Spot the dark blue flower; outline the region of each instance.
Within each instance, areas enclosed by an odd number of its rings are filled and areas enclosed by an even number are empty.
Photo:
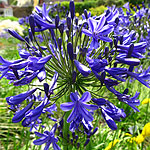
[[[140,93],[136,92],[135,96],[131,97],[130,96],[129,94],[128,96],[126,91],[122,94],[116,90],[112,87],[107,87],[108,89],[109,90],[117,96],[118,100],[119,100],[127,104],[132,108],[133,108],[134,111],[140,111],[135,107],[140,105],[140,101],[137,99]]]
[[[130,57],[139,58],[143,58],[143,57],[142,53],[143,55],[146,51],[145,48],[147,47],[146,42],[141,42],[139,43],[135,43],[133,48],[132,52],[130,52],[131,53],[130,56]],[[117,57],[121,57],[119,56],[123,57],[127,57],[129,54],[130,48],[130,45],[117,45],[117,51],[121,54]]]
[[[85,120],[85,121],[89,122],[87,121],[93,121],[94,118],[93,117],[89,111],[86,109],[96,110],[98,107],[95,105],[89,104],[85,104],[91,100],[91,94],[89,92],[85,92],[80,99],[79,96],[77,93],[72,93],[70,94],[70,98],[72,101],[73,102],[64,103],[60,105],[60,108],[64,111],[70,111],[73,107],[73,110],[69,117],[68,116],[67,122],[70,122],[77,118],[80,114]]]
[[[116,57],[116,60],[118,60],[118,62],[129,65],[134,66],[136,66],[140,64],[140,60],[135,58],[122,58]]]
[[[70,41],[67,45],[67,49],[69,56],[70,60],[73,61],[74,56],[72,43]]]
[[[96,71],[98,73],[103,71],[108,64],[107,60],[105,59],[91,59],[90,57],[86,57],[86,61],[88,62],[89,66],[92,70],[92,71]]]
[[[126,113],[125,115],[124,110],[117,107],[108,101],[107,100],[106,106],[102,106],[100,105],[101,110],[103,118],[105,119],[108,125],[112,130],[116,130],[117,129],[117,125],[116,125],[115,121],[121,121],[120,117],[121,118],[125,118],[126,117]]]
[[[89,18],[88,21],[89,29],[82,29],[82,32],[87,35],[87,36],[92,37],[91,48],[97,49],[99,46],[99,44],[98,39],[102,40],[106,42],[111,42],[112,40],[108,37],[107,36],[108,34],[112,32],[113,28],[113,26],[109,25],[105,25],[106,20],[105,16],[102,16],[99,21],[96,20],[92,18]]]
[[[42,69],[44,66],[52,57],[51,55],[47,55],[49,56],[42,57],[38,57],[30,56],[28,59],[29,63],[28,61],[28,68],[29,70],[36,71]]]
[[[8,71],[12,71],[10,67],[11,65],[16,64],[21,62],[23,60],[19,60],[13,61],[12,62],[4,59],[0,56],[0,63],[3,65],[0,65],[0,71],[2,75],[0,78],[1,79],[5,76]]]
[[[44,20],[40,15],[36,14],[34,14],[34,19],[36,24],[38,24],[41,28],[42,26],[44,30],[49,29],[55,29],[55,27],[56,29],[55,24],[49,23]],[[35,29],[35,31],[36,31],[36,30]]]
[[[34,78],[36,78],[39,72],[37,71],[35,72],[31,71],[33,72],[29,71],[30,72],[26,71],[25,70],[24,74],[28,73],[27,74],[25,77],[20,79],[20,80],[13,81],[13,85],[17,86],[24,85],[31,83]]]
[[[44,133],[42,134],[38,132],[35,132],[35,136],[36,135],[41,138],[38,139],[33,141],[34,144],[37,145],[41,145],[45,143],[46,143],[46,145],[44,149],[44,150],[48,150],[50,145],[52,144],[53,145],[53,149],[56,150],[62,150],[60,148],[56,143],[58,142],[58,138],[55,138],[55,134],[57,126],[57,124],[55,124],[52,128],[50,132],[48,131],[44,131]]]
[[[21,103],[27,98],[33,94],[37,89],[35,89],[37,88],[33,89],[24,93],[18,94],[20,95],[11,96],[6,98],[8,104],[11,105],[16,105]]]

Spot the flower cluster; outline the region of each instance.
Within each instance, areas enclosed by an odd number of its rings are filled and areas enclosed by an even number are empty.
[[[126,30],[126,27],[129,23],[130,11],[128,10],[127,16],[124,16],[123,12],[116,8],[108,8],[105,13],[99,16],[92,16],[85,10],[81,20],[75,16],[75,8],[74,1],[71,0],[69,5],[70,11],[65,18],[60,19],[59,14],[52,18],[48,15],[52,7],[47,8],[46,4],[44,3],[42,8],[36,7],[35,12],[29,16],[29,30],[28,34],[25,38],[21,36],[14,30],[7,30],[11,35],[22,42],[23,46],[19,47],[19,54],[21,59],[13,61],[8,61],[0,56],[0,64],[1,78],[5,77],[15,86],[23,86],[27,85],[30,87],[35,86],[37,87],[15,96],[11,96],[6,98],[8,104],[13,112],[14,110],[14,116],[12,120],[14,123],[21,122],[24,127],[31,127],[30,130],[40,128],[44,120],[42,116],[46,116],[46,123],[50,119],[54,121],[54,125],[50,131],[44,131],[44,133],[34,132],[40,139],[34,141],[34,145],[40,145],[46,143],[45,149],[48,149],[51,143],[55,150],[60,149],[56,142],[63,140],[65,147],[68,143],[78,148],[82,144],[76,141],[80,138],[74,133],[83,134],[84,146],[85,146],[90,142],[90,136],[94,135],[98,129],[93,127],[92,123],[95,118],[95,110],[99,111],[109,127],[113,130],[117,129],[116,121],[120,121],[127,116],[124,109],[118,107],[113,104],[110,99],[105,98],[100,94],[102,89],[108,90],[110,92],[114,95],[114,99],[118,99],[120,103],[129,105],[134,111],[139,111],[137,107],[140,103],[138,99],[139,93],[137,92],[133,95],[129,95],[129,90],[125,89],[121,93],[115,89],[120,84],[124,82],[131,77],[137,80],[142,84],[149,88],[149,69],[139,74],[133,71],[138,66],[146,51],[146,42],[141,42],[137,40],[136,32],[132,30]],[[60,115],[56,115],[56,118],[53,118],[57,109],[62,112]],[[40,87],[34,83],[38,80],[44,84]],[[37,40],[37,35],[42,36],[42,41]],[[58,134],[60,138],[55,137],[56,129],[58,129]],[[71,127],[67,127],[69,123]],[[70,136],[72,131],[72,139]]]

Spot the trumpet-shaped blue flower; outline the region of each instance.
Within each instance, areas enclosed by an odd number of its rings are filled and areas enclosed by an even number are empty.
[[[20,95],[11,96],[6,98],[8,104],[11,105],[16,105],[21,103],[27,98],[33,94],[37,89],[35,89],[37,88],[33,89],[24,93],[18,94]]]
[[[13,62],[3,59],[1,55],[0,57],[0,63],[3,65],[0,65],[0,71],[2,75],[0,78],[1,79],[6,75],[8,71],[12,71],[10,67],[12,64],[16,64],[21,62],[22,60],[11,61]]]
[[[89,66],[92,70],[93,71],[95,71],[99,73],[99,72],[103,71],[108,64],[107,60],[105,59],[91,59],[90,57],[86,57],[86,61],[88,62]]]
[[[99,44],[98,39],[102,40],[106,42],[111,42],[112,40],[108,37],[107,36],[108,34],[112,32],[113,28],[113,26],[109,25],[105,25],[106,20],[105,16],[102,16],[99,21],[96,20],[92,18],[89,18],[88,21],[89,29],[82,29],[82,32],[87,35],[87,36],[92,37],[91,48],[97,49],[99,46]]]
[[[140,101],[137,99],[140,93],[139,92],[135,92],[137,93],[132,97],[129,96],[131,95],[127,95],[128,90],[125,90],[123,94],[122,94],[116,90],[112,87],[107,87],[108,89],[109,90],[117,96],[118,100],[119,100],[127,104],[132,108],[133,108],[134,111],[140,111],[135,107],[139,105],[140,105]]]
[[[52,7],[46,8],[46,4],[44,2],[42,8],[38,6],[36,6],[35,10],[36,8],[36,13],[41,14],[42,14],[43,19],[51,23],[52,21],[50,17],[49,16],[49,12],[51,8]]]
[[[41,145],[45,143],[46,143],[46,145],[44,149],[44,150],[48,150],[50,145],[52,144],[54,150],[62,150],[60,148],[56,143],[58,142],[58,138],[55,138],[55,133],[57,128],[57,124],[55,124],[52,128],[50,132],[48,131],[44,131],[44,133],[42,134],[38,132],[35,132],[35,135],[41,138],[38,139],[33,141],[34,144],[37,145]]]
[[[89,121],[93,121],[94,118],[93,117],[89,111],[86,109],[95,110],[99,108],[95,105],[89,104],[85,104],[91,100],[91,94],[89,92],[85,92],[80,99],[79,96],[77,93],[73,93],[73,91],[70,95],[70,100],[71,98],[72,102],[64,103],[60,105],[60,108],[64,111],[70,111],[73,107],[73,110],[67,120],[67,122],[70,122],[74,120],[79,116],[81,116],[85,119],[84,120],[88,122]]]

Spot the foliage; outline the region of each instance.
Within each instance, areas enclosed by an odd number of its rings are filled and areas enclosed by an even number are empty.
[[[6,17],[0,16],[0,21],[10,19],[12,21],[18,21],[18,18],[17,18],[13,16],[8,16]]]
[[[84,9],[88,9],[87,10],[92,7],[96,7],[97,5],[97,1],[86,1],[84,2],[75,2],[75,11],[79,13],[80,14],[82,14]],[[64,6],[69,12],[69,2],[65,1],[63,2],[61,2],[61,6]]]
[[[114,5],[118,6],[122,6],[124,4],[124,0],[98,0],[98,5],[110,6]]]
[[[139,4],[143,4],[141,3],[145,0],[128,0],[129,1],[125,0],[126,2],[130,2],[130,4],[136,5]],[[147,1],[147,2],[148,2],[149,1]],[[146,2],[146,1],[145,1],[145,2]]]
[[[101,5],[101,6],[93,8],[90,8],[89,11],[90,11],[92,16],[97,16],[103,14],[101,13],[105,13],[104,12],[107,8],[103,5]]]

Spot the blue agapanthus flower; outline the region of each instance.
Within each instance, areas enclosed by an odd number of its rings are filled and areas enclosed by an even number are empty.
[[[113,28],[113,26],[109,25],[105,25],[106,20],[105,16],[103,16],[99,19],[101,20],[96,20],[92,18],[89,18],[88,21],[89,29],[82,29],[82,32],[87,35],[87,36],[92,37],[92,41],[90,47],[96,49],[99,47],[99,43],[98,41],[99,39],[104,41],[107,42],[112,42],[112,40],[108,37],[107,36],[108,34],[112,32]]]
[[[41,145],[45,143],[46,143],[46,145],[44,149],[44,150],[48,150],[51,144],[52,144],[54,150],[60,150],[60,148],[56,143],[58,142],[58,138],[55,137],[55,133],[57,128],[57,124],[55,124],[52,128],[50,132],[48,131],[44,131],[44,133],[43,134],[38,132],[35,132],[35,135],[41,138],[38,139],[33,141],[34,144],[37,145]]]
[[[93,121],[94,118],[93,117],[89,111],[86,109],[95,110],[99,108],[95,105],[89,104],[85,104],[91,100],[91,94],[89,92],[85,92],[82,96],[81,99],[76,91],[76,93],[71,92],[70,97],[70,98],[72,101],[73,102],[69,102],[61,104],[60,107],[63,111],[70,111],[73,107],[73,110],[67,120],[68,123],[74,120],[79,116],[81,115],[85,120],[85,121],[89,122],[87,121]]]

